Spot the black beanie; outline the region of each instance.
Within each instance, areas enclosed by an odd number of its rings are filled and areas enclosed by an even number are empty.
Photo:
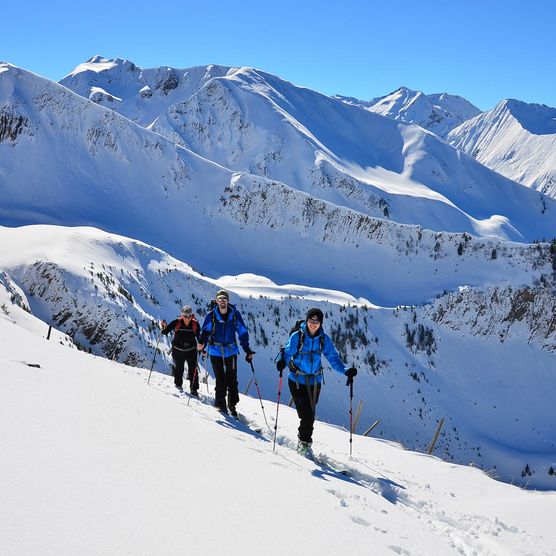
[[[322,324],[324,317],[323,312],[318,308],[312,308],[307,312],[306,319],[307,320],[316,317],[319,321]]]

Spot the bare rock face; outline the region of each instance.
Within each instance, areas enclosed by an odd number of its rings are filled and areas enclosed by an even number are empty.
[[[8,106],[0,108],[0,143],[2,142],[15,143],[18,136],[24,133],[30,134],[30,127],[28,118],[18,113],[15,107],[11,106]]]
[[[109,102],[114,102],[114,98],[112,94],[107,93],[104,91],[95,91],[90,94],[89,99],[94,102],[98,104],[100,104],[104,101]]]
[[[179,84],[179,77],[176,71],[172,68],[164,68],[164,70],[161,69],[161,74],[160,79],[157,84],[156,88],[161,90],[162,94],[166,95],[172,90],[176,89]]]

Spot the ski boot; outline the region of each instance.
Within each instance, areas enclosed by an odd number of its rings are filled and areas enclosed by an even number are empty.
[[[299,454],[309,459],[313,459],[314,455],[311,446],[312,446],[312,442],[308,442],[300,440],[298,442],[297,451]]]

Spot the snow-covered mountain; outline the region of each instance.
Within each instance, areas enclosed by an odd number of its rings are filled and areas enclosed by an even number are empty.
[[[469,119],[478,115],[482,112],[463,97],[446,93],[439,93],[426,95],[422,92],[409,89],[405,87],[401,87],[387,95],[375,98],[369,101],[364,101],[351,97],[336,96],[346,103],[362,107],[370,111],[402,122],[416,124],[430,131],[443,138],[453,129]]]
[[[58,342],[65,341],[55,330],[49,342],[45,341],[45,324],[13,305],[0,285],[0,365],[2,372],[0,435],[2,439],[0,497],[0,547],[2,554],[32,556],[120,554],[184,554],[277,555],[303,553],[327,555],[368,553],[371,545],[374,554],[406,554],[444,556],[467,554],[554,555],[556,536],[551,524],[556,508],[555,493],[529,492],[495,481],[475,468],[458,466],[405,450],[395,443],[354,435],[352,458],[348,456],[348,432],[317,421],[315,447],[322,463],[316,464],[293,452],[298,416],[283,403],[279,414],[276,453],[272,453],[272,435],[265,430],[260,436],[247,426],[221,416],[212,406],[203,384],[201,401],[175,395],[170,378],[154,374],[147,385],[148,369],[133,368],[85,354]],[[242,396],[241,409],[249,424],[265,427],[259,401]],[[309,507],[317,533],[308,536],[306,522]],[[274,426],[274,404],[264,401],[270,425]],[[349,478],[329,468],[335,464],[350,473]]]
[[[171,68],[166,66],[150,69],[144,69],[137,66],[132,62],[119,58],[109,59],[96,55],[86,62],[78,65],[75,69],[60,81],[61,84],[82,96],[96,103],[119,113],[142,126],[147,126],[153,122],[157,116],[166,110],[173,104],[191,96],[200,87],[214,77],[225,75],[233,68],[213,65],[183,69]]]
[[[175,103],[189,97],[200,87],[214,77],[226,75],[232,68],[213,65],[183,69],[164,67],[149,69],[140,68],[130,61],[121,59],[107,59],[98,55],[78,66],[68,75],[59,82],[82,96],[102,106],[114,110],[142,126],[149,126],[157,116]]]
[[[548,219],[546,200],[513,184],[464,157],[441,141],[417,127],[400,124],[307,89],[298,87],[269,74],[249,68],[230,68],[226,74],[202,83],[194,94],[188,89],[185,99],[170,106],[149,128],[204,157],[237,172],[245,172],[275,180],[316,197],[369,215],[440,231],[465,231],[477,235],[497,235],[515,240],[548,238],[554,236],[552,223],[543,226]],[[92,77],[77,92],[87,91],[93,84],[123,88],[129,77],[119,61],[102,61],[97,71],[77,72],[76,76]],[[540,216],[528,224],[540,229],[526,231],[521,223],[524,211]],[[209,69],[196,68],[196,73],[205,75]],[[134,88],[138,91],[143,81],[137,81]],[[123,114],[129,111],[129,105],[124,105]]]
[[[190,304],[201,318],[218,287],[228,287],[251,332],[251,345],[257,354],[255,364],[264,398],[275,399],[277,378],[273,360],[293,323],[316,303],[326,312],[325,327],[339,348],[344,360],[359,367],[355,400],[363,400],[360,433],[379,417],[382,424],[375,434],[402,442],[407,448],[426,451],[438,419],[445,416],[447,424],[436,449],[445,459],[493,470],[503,480],[554,489],[556,480],[549,470],[556,466],[555,430],[546,408],[556,394],[553,372],[556,343],[553,265],[555,251],[545,244],[530,246],[463,238],[459,256],[450,237],[441,235],[420,241],[431,244],[428,281],[443,281],[448,269],[467,283],[468,268],[478,269],[496,285],[505,273],[504,284],[481,289],[467,288],[438,297],[432,304],[419,307],[380,308],[341,292],[293,285],[279,286],[262,277],[248,275],[213,278],[203,276],[185,264],[145,244],[89,228],[31,226],[13,229],[0,228],[0,242],[13,248],[0,256],[0,282],[17,303],[63,331],[81,348],[132,365],[149,368],[158,339],[156,322],[174,317],[182,304]],[[319,418],[347,427],[345,380],[330,371],[319,406]],[[411,268],[422,263],[408,252],[398,272],[409,277]],[[161,358],[155,362],[155,370],[168,373],[169,363],[166,340]],[[240,389],[245,389],[252,372],[244,363],[239,368]],[[518,395],[521,403],[517,408],[514,401]]]
[[[486,166],[515,181],[552,197],[556,197],[556,109],[543,105],[526,103],[512,99],[502,101],[493,109],[466,122],[449,133],[446,140],[459,149],[465,152]]]
[[[232,74],[212,80],[189,99],[173,106],[155,121],[151,129],[207,158],[236,171],[244,171],[278,180],[311,195],[373,216],[444,231],[466,231],[479,235],[497,234],[518,240],[515,235],[508,232],[498,219],[484,218],[485,211],[492,216],[502,214],[509,217],[519,207],[501,206],[500,189],[509,189],[522,196],[523,190],[501,180],[497,174],[486,173],[484,166],[475,166],[434,136],[415,126],[400,124],[307,89],[299,88],[276,77],[253,69],[243,68]],[[534,197],[524,202],[538,205],[539,199]],[[415,197],[419,197],[420,211],[415,211]]]

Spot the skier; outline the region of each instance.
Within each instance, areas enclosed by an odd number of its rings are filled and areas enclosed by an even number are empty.
[[[334,369],[339,373],[348,377],[348,384],[357,373],[357,369],[353,367],[347,370],[329,336],[324,332],[322,325],[324,316],[321,310],[317,308],[312,308],[307,312],[305,321],[298,324],[292,332],[276,359],[276,368],[281,373],[287,365],[289,369],[288,384],[300,421],[298,432],[298,451],[308,457],[312,456],[311,448],[317,402],[319,398],[323,376],[321,357],[322,353]]]
[[[198,397],[199,382],[197,365],[198,361],[197,345],[199,338],[200,326],[193,313],[191,307],[185,305],[181,310],[181,316],[167,324],[163,319],[160,324],[162,334],[167,335],[172,331],[174,332],[172,343],[172,356],[174,363],[173,367],[174,385],[181,391],[183,386],[184,365],[187,361],[187,378],[190,384],[190,391],[193,396]]]
[[[215,300],[202,325],[198,349],[203,352],[208,341],[208,351],[216,381],[215,394],[215,406],[222,412],[228,414],[228,409],[233,416],[237,417],[236,405],[239,401],[237,374],[237,357],[239,350],[236,339],[236,333],[242,348],[246,355],[245,360],[251,362],[254,353],[249,346],[249,336],[247,328],[240,313],[233,305],[229,304],[229,293],[225,290],[218,290]]]

